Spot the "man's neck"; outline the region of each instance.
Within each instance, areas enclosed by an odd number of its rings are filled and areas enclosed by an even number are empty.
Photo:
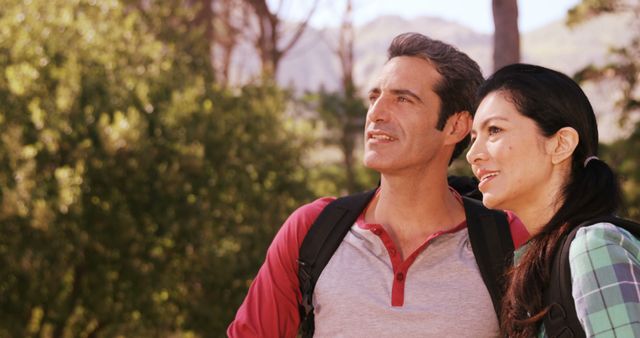
[[[430,178],[436,175],[425,175],[421,178],[388,177],[382,176],[380,191],[369,207],[364,219],[369,223],[375,223],[382,224],[403,253],[405,258],[421,245],[431,235],[437,232],[448,230],[453,228],[464,220],[464,210],[461,203],[449,189],[445,176],[441,176],[436,179]]]

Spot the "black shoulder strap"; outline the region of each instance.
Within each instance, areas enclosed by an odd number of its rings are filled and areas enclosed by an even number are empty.
[[[544,318],[545,331],[548,337],[571,338],[585,337],[585,333],[578,319],[572,294],[572,284],[569,260],[569,250],[572,242],[575,237],[577,232],[581,227],[603,222],[611,223],[617,226],[625,229],[637,237],[640,235],[640,224],[632,221],[612,216],[606,216],[587,221],[582,223],[576,227],[562,240],[555,254],[552,267],[549,286],[544,295],[545,303],[549,305],[549,309]]]
[[[487,209],[478,200],[463,197],[470,243],[483,280],[490,294],[496,314],[500,317],[501,311],[501,300],[505,290],[505,278],[504,274],[507,268],[511,266],[514,248],[513,242],[507,217],[505,213],[500,211]]]
[[[300,308],[302,337],[312,337],[314,330],[314,319],[312,297],[316,282],[324,268],[357,218],[375,194],[376,189],[363,193],[339,198],[325,207],[313,224],[302,243],[299,254],[298,266],[299,270],[298,275],[302,297]],[[511,258],[514,250],[509,226],[506,215],[502,212],[487,209],[477,200],[463,197],[469,235],[472,248],[484,282],[491,296],[496,314],[500,315],[500,301],[504,292],[504,271],[511,263]]]
[[[322,271],[327,264],[347,233],[358,217],[375,194],[376,189],[370,191],[337,199],[326,206],[310,228],[302,243],[299,253],[298,266],[299,270],[298,275],[302,297],[300,308],[301,322],[301,333],[303,337],[312,337],[314,330],[314,321],[312,297],[315,285]]]

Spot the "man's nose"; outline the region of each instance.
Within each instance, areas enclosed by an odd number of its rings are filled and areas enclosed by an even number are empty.
[[[371,104],[367,113],[367,119],[371,122],[381,122],[386,121],[389,115],[388,109],[387,98],[383,96],[380,96]]]

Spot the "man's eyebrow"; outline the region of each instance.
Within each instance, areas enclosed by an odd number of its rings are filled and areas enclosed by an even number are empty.
[[[370,89],[368,92],[369,95],[374,94],[378,94],[380,93],[380,89],[377,87],[373,87],[375,88]]]
[[[421,103],[423,103],[423,100],[416,94],[410,90],[406,89],[393,89],[389,91],[395,95],[404,95],[409,96],[413,98]]]

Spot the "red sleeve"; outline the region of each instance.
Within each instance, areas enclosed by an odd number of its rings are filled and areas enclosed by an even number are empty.
[[[513,212],[509,211],[505,211],[507,215],[510,226],[510,229],[515,250],[516,250],[529,240],[530,235],[522,222]]]
[[[298,331],[299,321],[298,303],[301,298],[299,287],[297,261],[301,244],[311,225],[325,206],[335,199],[331,198],[321,198],[309,204],[304,205],[291,214],[276,235],[267,252],[265,261],[251,285],[247,295],[237,312],[234,320],[227,329],[227,336],[232,337],[295,337]]]

